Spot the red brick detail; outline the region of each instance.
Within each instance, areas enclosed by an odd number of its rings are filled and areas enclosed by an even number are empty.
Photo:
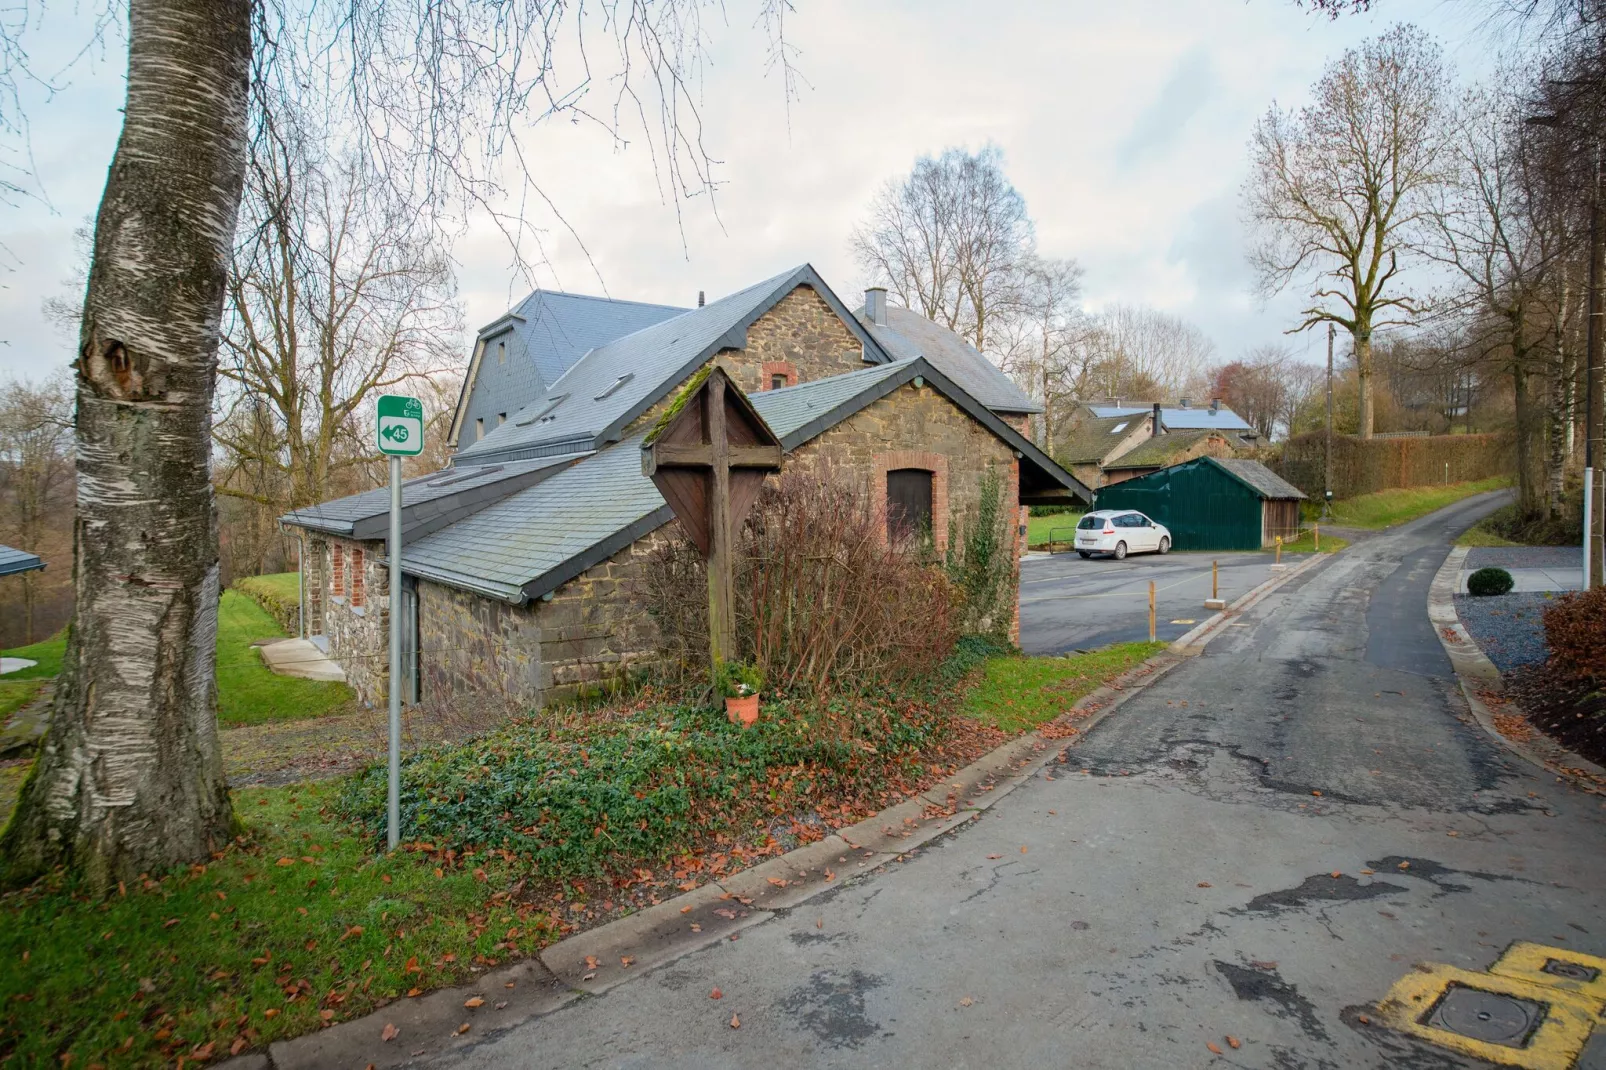
[[[887,507],[888,472],[901,469],[921,469],[932,472],[932,532],[936,550],[946,552],[949,526],[949,492],[948,459],[945,455],[923,451],[900,450],[876,454],[873,490],[879,508],[884,515]],[[882,540],[887,538],[886,523],[880,526]]]
[[[345,548],[340,545],[332,545],[330,549],[332,585],[332,597],[345,597],[347,593],[345,589]]]
[[[793,386],[798,384],[798,375],[796,365],[790,361],[766,361],[761,364],[760,392],[772,389],[772,378],[778,375],[786,376],[786,386]]]
[[[359,548],[352,549],[351,582],[351,606],[356,609],[364,604],[365,591],[364,576],[364,551]]]

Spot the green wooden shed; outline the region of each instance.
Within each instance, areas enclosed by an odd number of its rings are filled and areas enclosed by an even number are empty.
[[[1300,503],[1306,495],[1257,461],[1205,456],[1106,486],[1096,491],[1095,509],[1137,509],[1170,529],[1176,550],[1251,550],[1273,545],[1277,535],[1291,541],[1299,535]]]

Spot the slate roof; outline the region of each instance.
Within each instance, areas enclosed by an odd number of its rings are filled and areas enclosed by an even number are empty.
[[[480,465],[460,465],[403,482],[403,539],[419,533],[421,529],[434,530],[528,486],[550,474],[547,470],[572,463],[578,457],[571,455]],[[361,540],[387,537],[390,490],[389,485],[287,513],[280,518],[282,523]]]
[[[532,487],[404,546],[402,567],[408,573],[516,604],[549,593],[668,521],[674,515],[642,469],[641,446],[648,433],[644,431],[585,458]],[[788,452],[919,375],[1010,445],[1036,473],[1088,499],[1091,493],[1038,449],[922,358],[913,358],[748,397]]]
[[[0,544],[0,576],[19,574],[25,572],[43,569],[46,565],[37,555]]]
[[[1165,427],[1172,430],[1212,429],[1222,431],[1253,431],[1253,426],[1229,408],[1222,406],[1213,415],[1207,407],[1162,406],[1162,422]],[[1152,412],[1152,406],[1143,406],[1092,404],[1088,406],[1094,415],[1101,418],[1120,415],[1132,415]]]
[[[1305,494],[1259,462],[1247,459],[1227,458],[1208,458],[1214,463],[1220,466],[1266,499],[1306,499]]]
[[[594,348],[546,388],[541,396],[480,440],[459,450],[458,458],[480,460],[529,456],[545,447],[573,452],[583,442],[588,450],[618,439],[623,428],[661,399],[705,361],[723,348],[745,348],[747,327],[800,284],[812,287],[860,337],[866,362],[883,363],[890,359],[809,265],[805,264],[711,303]]]
[[[1132,429],[1133,416],[1116,416],[1096,419],[1083,419],[1080,424],[1069,433],[1067,439],[1057,452],[1062,463],[1069,464],[1100,463],[1123,439]]]
[[[471,363],[459,400],[454,432],[471,425],[472,417],[490,415],[490,409],[510,413],[530,403],[590,350],[657,322],[686,313],[686,308],[537,289],[478,333]],[[486,387],[494,387],[495,397],[476,398],[474,389],[484,378]],[[498,343],[508,346],[506,367],[497,362],[493,353]]]
[[[887,325],[876,325],[861,310],[855,314],[860,322],[895,360],[922,356],[979,402],[995,411],[1015,414],[1044,412],[1043,406],[1033,400],[1006,374],[960,336],[912,310],[889,305],[886,309]]]
[[[1179,452],[1185,450],[1218,433],[1209,429],[1190,431],[1174,431],[1150,437],[1105,465],[1105,469],[1116,470],[1150,467],[1163,467],[1169,465]]]

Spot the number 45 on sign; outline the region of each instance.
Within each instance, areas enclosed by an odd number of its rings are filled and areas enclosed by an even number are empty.
[[[423,446],[423,414],[420,399],[393,395],[383,395],[378,398],[377,413],[377,444],[380,451],[387,455],[412,456],[421,453]]]

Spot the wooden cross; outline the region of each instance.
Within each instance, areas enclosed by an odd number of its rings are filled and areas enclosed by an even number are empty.
[[[711,666],[716,676],[723,661],[735,654],[733,564],[734,534],[755,500],[767,474],[781,468],[781,442],[722,368],[711,365],[683,388],[643,444],[643,472],[650,477],[707,561]]]

